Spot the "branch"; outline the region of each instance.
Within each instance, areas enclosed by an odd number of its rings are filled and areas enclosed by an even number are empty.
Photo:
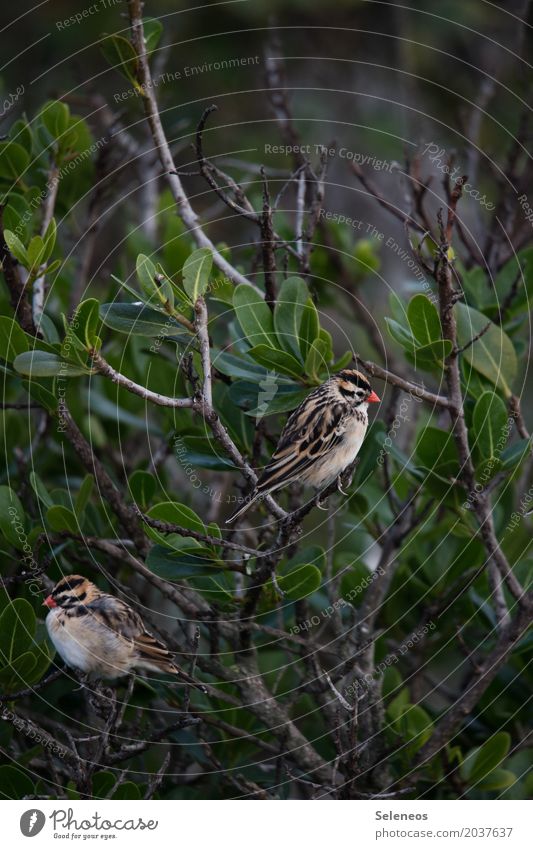
[[[177,207],[178,213],[199,247],[207,247],[212,251],[215,264],[226,276],[236,284],[245,283],[252,286],[260,292],[259,288],[244,276],[223,257],[199,225],[197,217],[184,190],[176,169],[172,154],[163,129],[152,82],[146,47],[142,15],[142,0],[128,0],[128,10],[132,35],[132,42],[138,57],[137,72],[137,79],[141,89],[145,112],[156,149],[173,197]]]
[[[47,176],[47,182],[48,192],[44,201],[43,216],[40,232],[41,237],[44,237],[48,227],[53,217],[59,184],[59,168],[53,160]],[[44,271],[45,265],[39,268],[39,275],[35,280],[33,284],[33,296],[32,303],[34,324],[39,328],[44,308],[45,292],[45,275]]]
[[[47,676],[32,686],[18,691],[14,693],[0,695],[0,705],[4,702],[11,702],[33,694],[43,689],[51,683],[59,678],[63,673],[64,669],[62,668],[55,670]]]
[[[190,408],[201,416],[210,427],[216,439],[224,448],[237,467],[243,472],[244,476],[253,487],[256,483],[258,478],[251,466],[247,463],[235,444],[232,440],[213,407],[202,395],[193,399],[187,398],[178,399],[155,393],[136,383],[118,372],[97,352],[93,350],[91,354],[95,369],[101,374],[109,378],[129,391],[159,406],[178,408]],[[274,500],[271,496],[266,496],[263,500],[272,514],[279,518],[284,518],[287,514]],[[204,335],[204,347],[206,342]]]
[[[389,371],[370,361],[366,361],[356,355],[356,360],[362,367],[366,371],[371,375],[403,390],[408,393],[425,401],[430,404],[443,407],[447,409],[453,409],[453,404],[450,399],[444,396],[433,393],[420,386]]]
[[[439,290],[440,317],[443,337],[452,343],[452,351],[445,364],[445,371],[449,398],[451,402],[450,412],[453,436],[457,447],[461,469],[461,475],[470,493],[477,493],[475,471],[470,452],[467,426],[464,418],[462,393],[458,357],[454,354],[458,350],[456,321],[454,310],[454,293],[451,264],[449,258],[449,250],[456,213],[457,204],[462,194],[462,188],[468,177],[464,176],[457,180],[450,196],[446,225],[440,220],[441,230],[439,252],[435,275]],[[488,555],[515,598],[520,602],[524,597],[524,591],[514,575],[506,558],[501,550],[496,536],[489,498],[486,493],[478,493],[474,499],[473,506],[480,528],[480,532]],[[504,600],[494,573],[494,566],[489,572],[494,590],[497,594],[497,600],[501,626],[508,623],[508,614],[502,618]]]
[[[272,211],[268,186],[265,170],[262,167],[261,172],[263,183],[263,208],[261,220],[261,239],[265,292],[266,292],[265,299],[273,310],[276,300],[277,293],[276,280],[276,276],[277,272],[275,254],[275,236],[273,228]]]
[[[496,646],[493,650],[480,665],[461,695],[445,717],[438,722],[430,739],[421,749],[416,757],[415,766],[419,767],[430,761],[433,756],[450,741],[459,728],[463,720],[467,718],[513,650],[518,642],[527,631],[530,625],[531,615],[531,609],[523,607],[517,614],[513,621],[501,632]],[[410,780],[414,776],[407,776]]]
[[[426,232],[425,228],[421,225],[411,216],[400,209],[394,204],[386,200],[381,194],[375,185],[365,175],[358,163],[352,161],[351,165],[354,173],[360,182],[370,195],[383,207],[403,223],[407,223],[410,227],[423,234]]]
[[[244,194],[243,189],[233,181],[231,187],[240,203],[235,202],[226,194],[213,177],[213,173],[221,174],[220,170],[206,160],[203,150],[203,133],[208,117],[212,112],[217,111],[218,107],[213,104],[206,109],[203,114],[198,125],[196,133],[196,153],[201,174],[220,199],[234,212],[257,224],[260,224],[260,217],[253,209]]]
[[[196,302],[195,307],[196,322],[195,323],[200,349],[203,372],[203,397],[206,404],[210,407],[212,406],[212,381],[211,372],[210,343],[208,329],[208,314],[206,304],[203,297],[199,297]]]
[[[10,301],[16,316],[23,330],[34,337],[36,333],[31,307],[26,295],[26,289],[20,277],[18,266],[11,254],[4,239],[3,214],[3,206],[0,204],[0,260],[1,266],[10,295]]]
[[[193,400],[189,398],[174,398],[151,391],[141,385],[136,383],[115,370],[104,358],[99,352],[93,349],[90,354],[94,368],[102,375],[136,395],[159,406],[175,408],[189,408],[193,406]]]
[[[240,544],[225,540],[190,529],[185,528],[177,524],[166,522],[149,517],[137,508],[137,512],[141,519],[150,527],[163,533],[173,534],[177,534],[203,542],[209,545],[218,546],[247,555],[251,557],[264,557],[267,553]],[[246,573],[245,568],[237,570]]]
[[[147,540],[143,531],[139,524],[139,520],[133,508],[126,505],[121,494],[109,476],[103,465],[95,455],[90,445],[82,434],[67,408],[63,406],[60,422],[61,430],[65,434],[87,471],[95,477],[99,491],[106,499],[125,530],[134,542],[138,550],[142,553],[147,552]]]

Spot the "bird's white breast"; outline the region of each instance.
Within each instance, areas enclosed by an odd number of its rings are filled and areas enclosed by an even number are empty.
[[[76,630],[70,628],[70,622],[63,614],[60,608],[55,608],[49,612],[46,618],[46,626],[51,640],[60,656],[68,666],[78,669],[84,672],[90,672],[94,664],[94,657],[84,644],[80,640],[81,634],[77,635]]]

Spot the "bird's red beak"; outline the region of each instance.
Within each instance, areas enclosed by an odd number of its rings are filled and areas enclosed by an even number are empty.
[[[50,595],[43,601],[43,605],[49,608],[53,608],[57,606],[57,605],[56,601],[52,598],[52,595]]]
[[[376,403],[380,402],[380,399],[376,393],[373,390],[369,396],[368,395],[367,402],[370,403]]]

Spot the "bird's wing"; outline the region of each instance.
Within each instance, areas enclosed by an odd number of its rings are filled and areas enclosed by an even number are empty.
[[[345,404],[331,401],[328,405],[326,395],[323,401],[309,397],[291,416],[284,427],[277,447],[270,462],[265,469],[258,482],[257,489],[259,493],[273,490],[294,481],[307,469],[325,456],[342,441],[347,428],[349,412]]]
[[[111,595],[104,594],[86,607],[97,622],[114,632],[117,636],[131,643],[141,659],[159,666],[166,671],[172,671],[173,663],[173,657],[164,644],[147,631],[140,615],[125,602]]]

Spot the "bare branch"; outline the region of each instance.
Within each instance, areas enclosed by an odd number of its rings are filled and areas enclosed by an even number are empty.
[[[132,34],[132,41],[138,57],[137,74],[138,82],[140,86],[146,114],[156,149],[159,157],[180,216],[192,235],[199,247],[209,247],[212,251],[215,264],[233,283],[246,283],[253,286],[258,291],[259,289],[224,258],[204,232],[185,192],[177,172],[171,151],[163,129],[155,95],[155,89],[152,82],[147,53],[142,16],[142,0],[128,0],[128,9]]]

